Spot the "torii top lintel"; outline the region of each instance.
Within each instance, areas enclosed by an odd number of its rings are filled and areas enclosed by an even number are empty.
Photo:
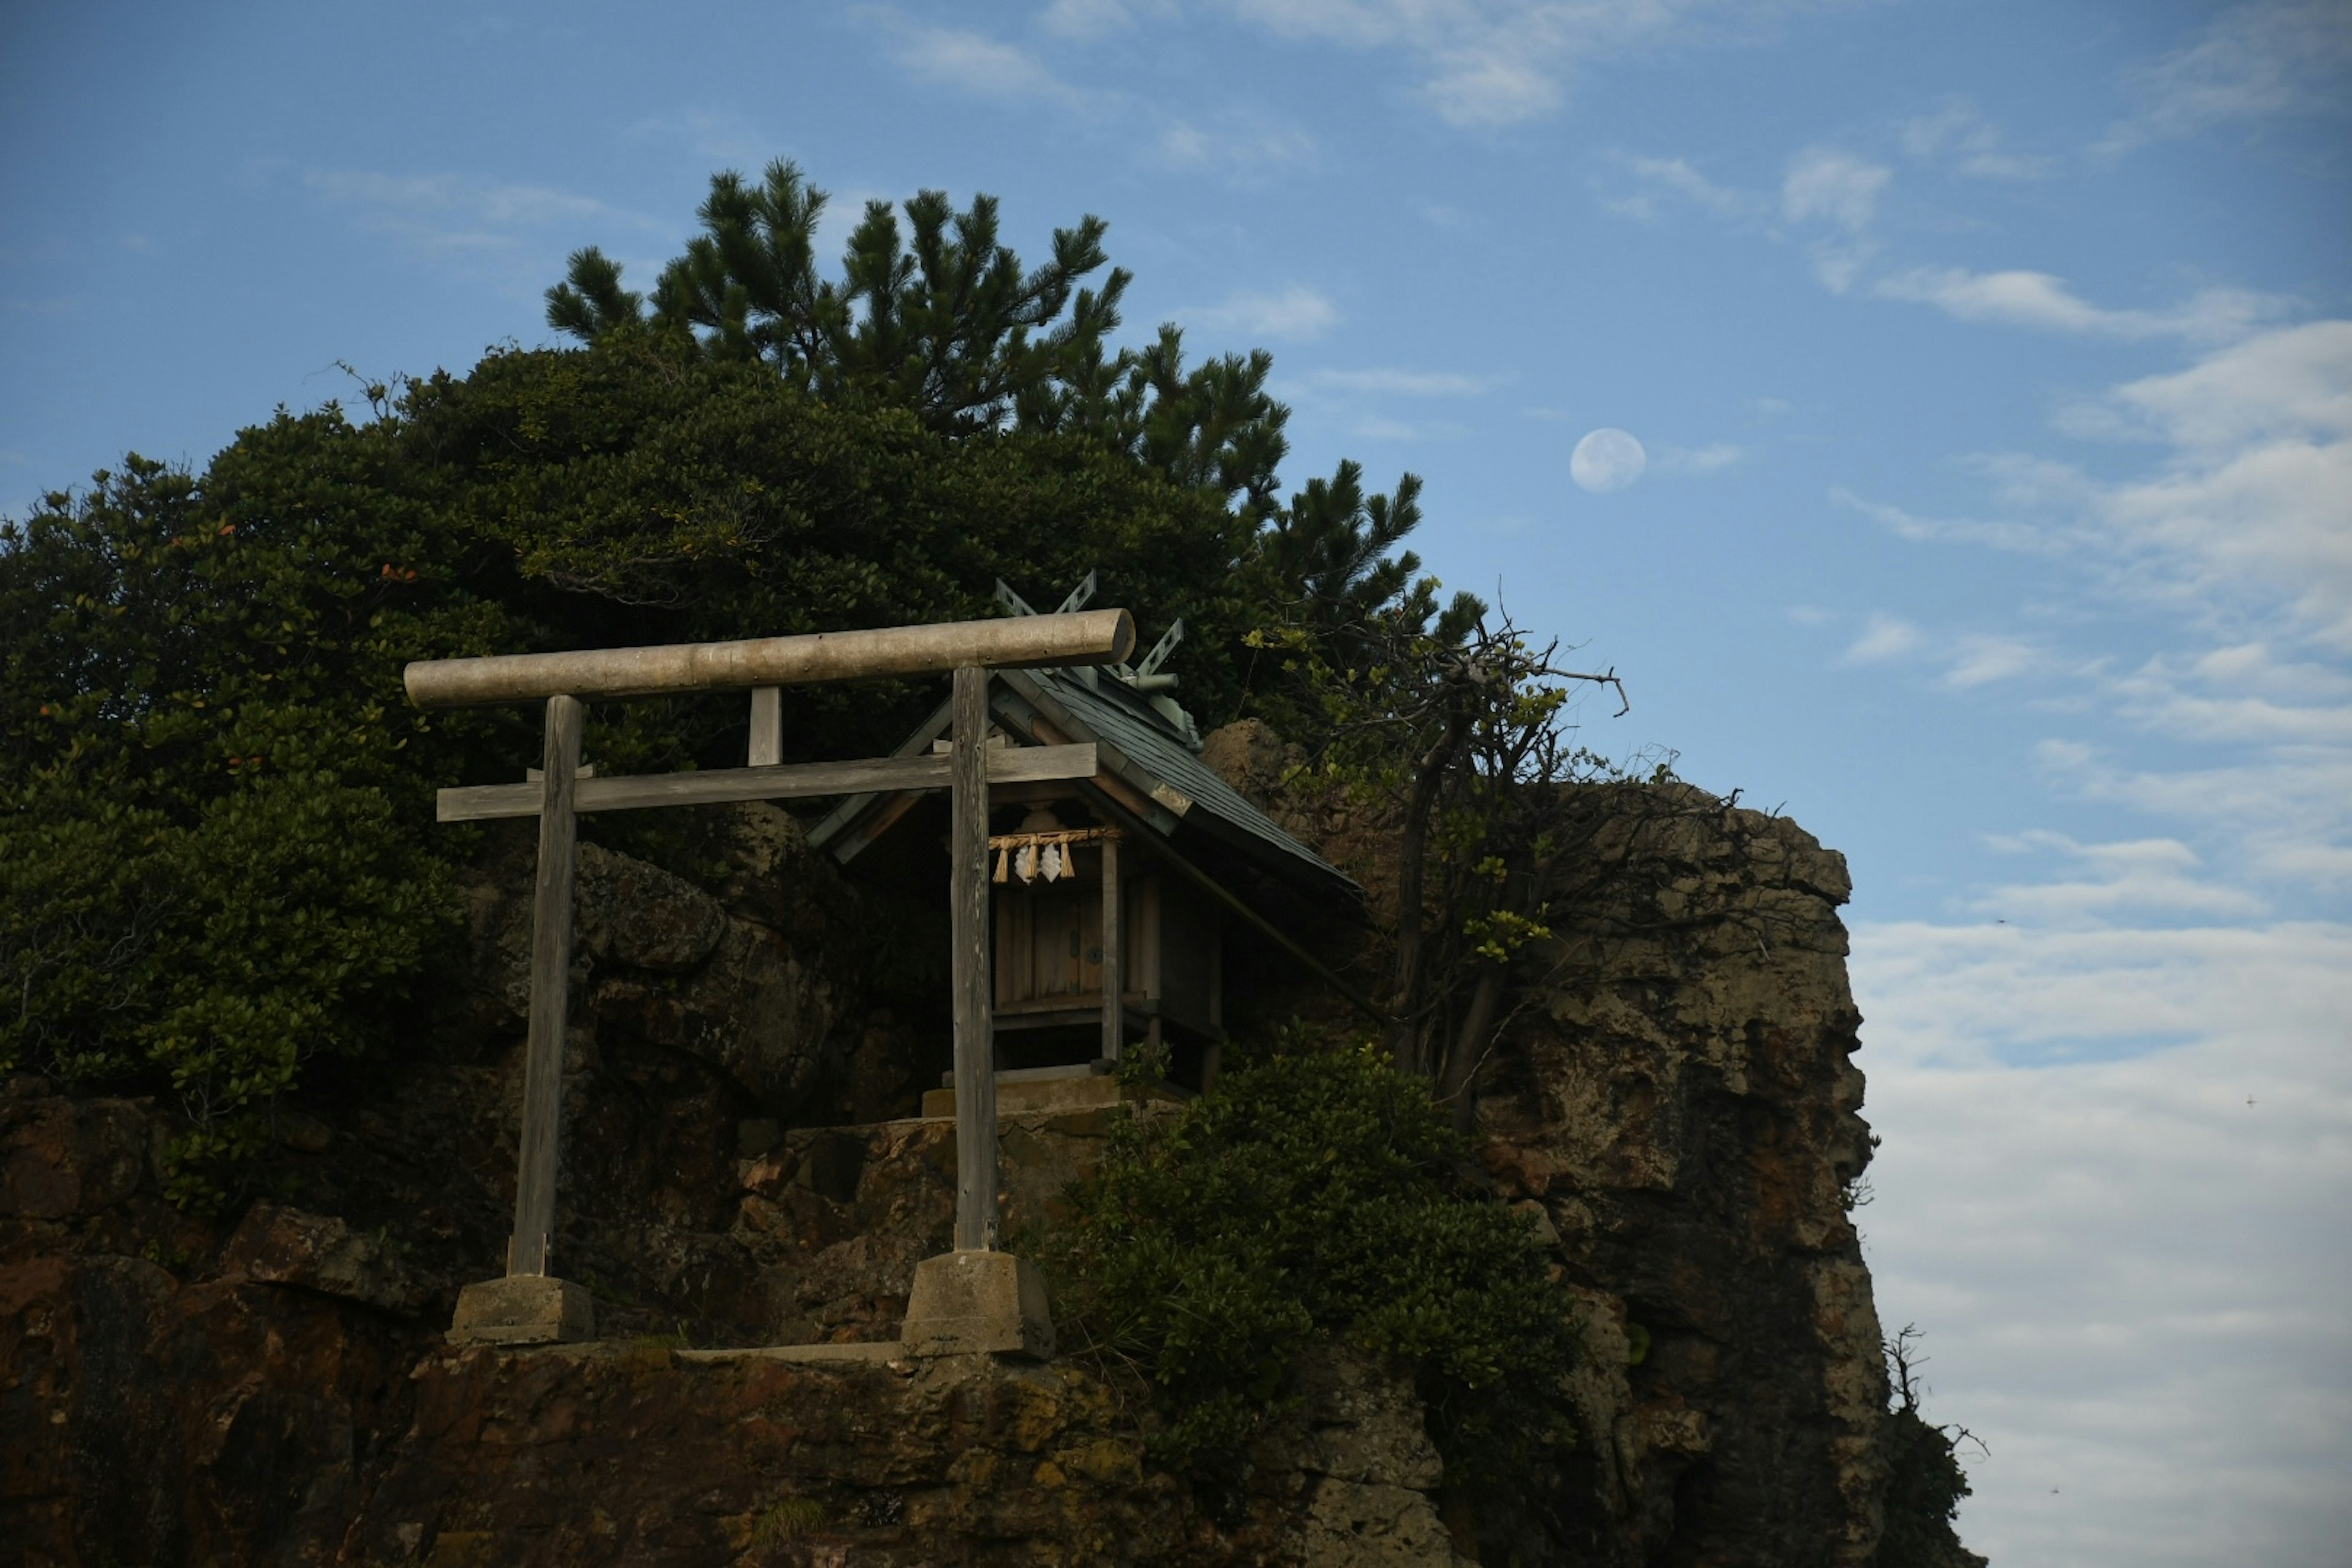
[[[1123,662],[1131,656],[1137,640],[1134,619],[1124,608],[869,629],[724,642],[418,661],[406,666],[404,681],[410,702],[422,709],[457,708],[570,696],[586,699],[612,699],[677,692],[733,690],[835,680],[937,674],[965,667],[1001,668],[1099,665]]]

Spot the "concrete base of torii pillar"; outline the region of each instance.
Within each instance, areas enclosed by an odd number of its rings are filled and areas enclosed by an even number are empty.
[[[580,1342],[594,1339],[594,1313],[590,1293],[577,1283],[546,1276],[509,1276],[463,1286],[446,1341],[453,1345],[481,1344],[517,1346]]]
[[[1048,1361],[1055,1352],[1055,1337],[1044,1278],[1035,1266],[1009,1253],[989,1250],[956,1250],[929,1258],[918,1265],[899,1342],[909,1357],[995,1352]]]

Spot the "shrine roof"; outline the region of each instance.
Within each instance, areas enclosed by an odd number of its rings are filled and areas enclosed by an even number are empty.
[[[1286,883],[1320,896],[1361,899],[1358,884],[1282,828],[1201,761],[1181,731],[1142,694],[1108,672],[1034,668],[994,670],[991,685],[991,707],[999,726],[1023,743],[1095,742],[1103,771],[1150,803],[1146,820],[1161,836],[1174,838],[1181,828],[1196,830]],[[862,849],[867,838],[858,828],[884,797],[848,801],[810,832],[810,841],[846,861]],[[902,753],[928,746],[949,731],[949,708],[944,705],[900,747]]]
[[[1282,828],[1206,765],[1149,700],[1115,677],[1099,673],[1090,683],[1079,670],[1025,669],[998,671],[1000,682],[1056,717],[1055,709],[1069,721],[1055,725],[1078,741],[1093,740],[1105,750],[1105,764],[1173,816],[1206,828],[1215,837],[1288,880],[1322,890],[1361,896],[1353,881]]]

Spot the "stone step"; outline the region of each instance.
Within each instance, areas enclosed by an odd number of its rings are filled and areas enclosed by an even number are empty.
[[[1178,1104],[1194,1098],[1190,1091],[1165,1083],[1148,1087],[1122,1085],[1113,1076],[1085,1070],[1043,1069],[1043,1075],[1034,1077],[1018,1070],[997,1074],[996,1096],[998,1118],[1070,1112],[1156,1100]],[[925,1091],[920,1110],[924,1119],[952,1119],[956,1114],[956,1096],[952,1087]]]

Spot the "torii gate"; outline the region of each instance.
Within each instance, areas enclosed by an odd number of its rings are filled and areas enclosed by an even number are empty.
[[[990,669],[1121,663],[1131,656],[1137,634],[1128,611],[1111,610],[690,645],[420,661],[405,667],[404,689],[415,706],[436,709],[545,700],[544,767],[538,782],[440,790],[436,816],[445,822],[536,816],[540,821],[521,1141],[507,1279],[464,1288],[452,1338],[520,1344],[590,1336],[593,1314],[584,1290],[548,1275],[558,1167],[562,1067],[572,937],[576,813],[946,787],[950,793],[952,1000],[959,1171],[953,1252],[922,1265],[908,1309],[908,1348],[1051,1352],[1051,1325],[1035,1270],[996,1250],[998,1173],[989,942],[988,821],[990,784],[1093,778],[1098,766],[1094,744],[988,748]],[[948,672],[954,677],[950,753],[782,765],[780,686]],[[579,767],[584,700],[733,689],[751,692],[748,767],[641,777],[583,777]]]

